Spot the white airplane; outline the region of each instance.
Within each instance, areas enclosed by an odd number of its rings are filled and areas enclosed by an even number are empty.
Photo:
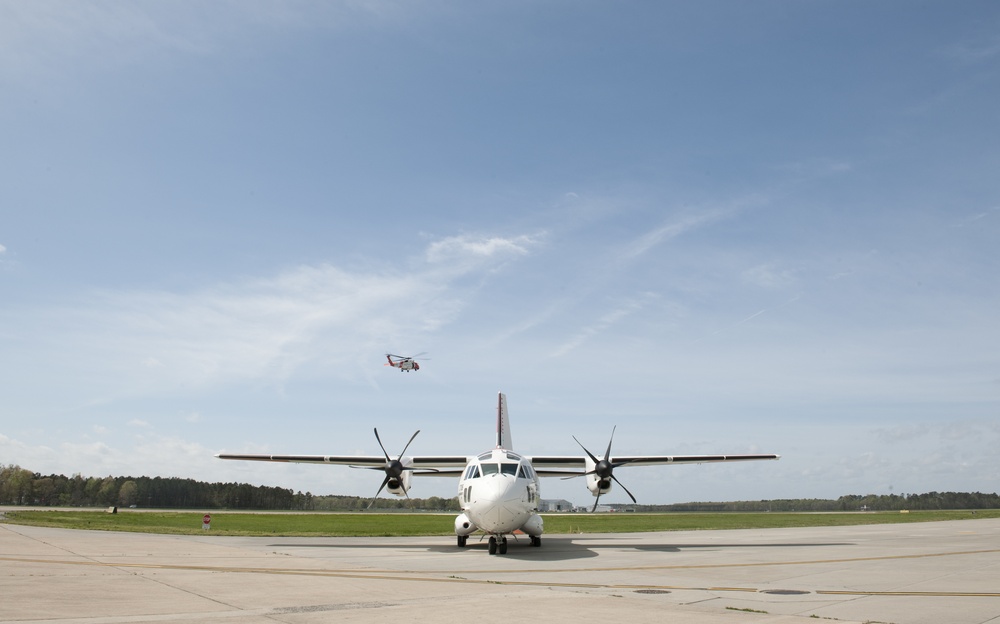
[[[586,478],[586,486],[596,498],[594,511],[601,495],[608,493],[617,482],[635,503],[635,498],[612,472],[619,467],[779,459],[777,454],[712,455],[661,455],[655,456],[611,455],[611,441],[602,459],[596,457],[574,438],[587,455],[580,456],[523,456],[513,451],[505,394],[498,395],[496,447],[477,456],[455,455],[406,455],[406,451],[420,430],[414,434],[396,459],[389,456],[375,428],[375,435],[384,456],[269,455],[219,453],[219,459],[330,464],[384,471],[385,476],[375,498],[385,489],[397,496],[408,496],[412,476],[458,476],[458,496],[462,511],[456,518],[454,524],[458,547],[465,547],[469,536],[477,531],[488,537],[489,554],[507,554],[507,535],[517,538],[517,532],[528,535],[530,546],[540,547],[544,519],[537,513],[540,495],[540,477]]]

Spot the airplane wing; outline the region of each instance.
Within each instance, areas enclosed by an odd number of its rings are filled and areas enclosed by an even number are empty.
[[[280,455],[219,453],[216,458],[231,460],[321,464],[342,465],[364,468],[383,468],[387,462],[385,456],[375,455]],[[461,474],[469,460],[468,456],[405,456],[412,461],[411,465],[415,470],[412,474],[422,476],[456,476]]]
[[[621,467],[675,464],[682,464],[764,460],[774,460],[779,459],[781,455],[771,454],[736,454],[732,455],[681,455],[647,456],[619,455],[609,457],[610,462]],[[529,458],[536,473],[543,477],[565,476],[578,473],[567,472],[567,469],[582,470],[586,469],[586,456],[531,456]]]

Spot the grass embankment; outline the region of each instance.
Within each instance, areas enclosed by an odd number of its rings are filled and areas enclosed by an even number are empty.
[[[78,511],[8,511],[3,521],[13,524],[79,529],[176,534],[203,534],[237,536],[405,536],[452,535],[454,514],[305,513],[268,513],[212,512],[211,529],[205,532],[202,527],[202,512],[121,511],[111,514],[98,510]],[[543,514],[546,534],[607,533],[692,530],[750,529],[922,522],[1000,517],[1000,510],[937,511],[846,513],[664,513]]]

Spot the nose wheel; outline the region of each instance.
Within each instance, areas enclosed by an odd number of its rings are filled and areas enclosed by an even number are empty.
[[[494,536],[489,536],[488,549],[490,555],[499,554],[503,555],[507,553],[507,540],[505,536],[501,536],[499,540]]]

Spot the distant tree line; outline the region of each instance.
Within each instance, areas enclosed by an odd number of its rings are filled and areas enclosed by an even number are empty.
[[[279,487],[257,486],[244,483],[207,483],[189,479],[153,477],[84,477],[77,473],[69,477],[54,474],[42,475],[15,465],[0,465],[0,504],[17,505],[89,507],[144,507],[190,509],[316,510],[358,510],[367,508],[372,501],[368,498],[345,496],[316,496]],[[382,510],[459,510],[457,499],[430,498],[426,499],[377,499],[373,507]]]
[[[857,495],[846,495],[836,499],[790,499],[726,502],[697,502],[666,505],[634,505],[635,511],[750,512],[793,512],[883,511],[965,509],[1000,509],[1000,495],[993,493],[930,492],[921,494]]]
[[[391,510],[408,511],[460,511],[460,507],[457,497],[443,498],[434,496],[427,498],[379,498],[373,502],[371,498],[334,495],[326,495],[313,497],[313,506],[309,509],[324,511],[356,511],[366,509],[372,503],[372,509],[383,511]]]
[[[353,496],[314,495],[277,487],[255,486],[244,483],[206,483],[189,479],[153,477],[93,477],[54,475],[42,475],[17,466],[0,464],[0,505],[21,505],[90,507],[99,506],[174,508],[179,509],[219,509],[356,511],[368,508],[373,499]],[[666,505],[634,505],[627,508],[640,512],[777,512],[788,511],[811,512],[928,510],[951,509],[1000,509],[1000,495],[993,493],[928,492],[923,494],[849,495],[835,499],[789,499],[727,502],[697,502]],[[433,497],[425,498],[377,498],[371,508],[379,510],[420,511],[459,511],[457,497],[447,498]]]

